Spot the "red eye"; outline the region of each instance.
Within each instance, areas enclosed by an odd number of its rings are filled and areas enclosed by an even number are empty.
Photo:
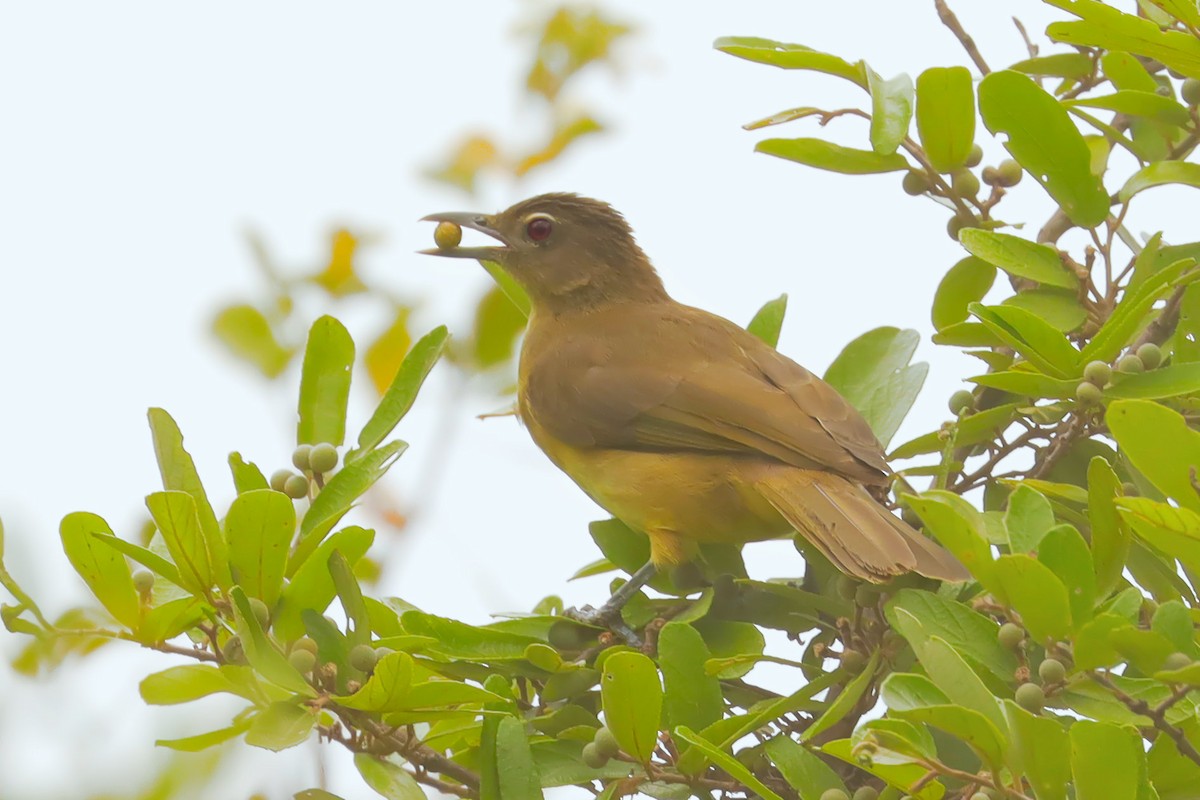
[[[528,237],[533,241],[538,242],[544,241],[551,235],[553,228],[552,222],[548,219],[540,217],[534,219],[528,223],[526,229]]]

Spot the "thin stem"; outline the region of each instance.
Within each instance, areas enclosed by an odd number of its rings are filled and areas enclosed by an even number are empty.
[[[964,29],[956,16],[950,9],[944,0],[933,0],[941,21],[956,37],[983,75],[989,74],[991,70],[979,51],[973,39]]]
[[[1176,687],[1171,697],[1156,706],[1152,707],[1143,700],[1130,696],[1113,683],[1108,676],[1098,671],[1092,671],[1091,678],[1105,688],[1118,700],[1134,713],[1145,716],[1151,719],[1155,728],[1169,736],[1174,742],[1180,753],[1200,766],[1200,753],[1180,728],[1168,722],[1165,716],[1168,709],[1190,691],[1190,687]],[[1174,696],[1181,691],[1180,697]]]

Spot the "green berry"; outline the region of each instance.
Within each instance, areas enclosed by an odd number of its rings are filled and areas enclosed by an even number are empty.
[[[952,186],[955,192],[961,196],[970,197],[974,197],[979,192],[980,186],[980,181],[978,177],[968,170],[964,169],[955,173],[952,180]]]
[[[915,196],[923,194],[931,188],[931,183],[926,173],[918,171],[908,171],[902,180],[902,187],[905,192],[910,195]]]
[[[1193,663],[1193,659],[1185,653],[1179,652],[1175,652],[1167,657],[1163,665],[1163,670],[1178,670],[1189,666]]]
[[[462,230],[460,226],[452,222],[442,221],[435,227],[434,234],[434,241],[438,248],[443,249],[449,249],[458,246],[462,240]]]
[[[959,232],[965,228],[973,228],[978,226],[978,220],[972,215],[962,216],[956,215],[951,217],[947,224],[947,233],[956,243],[959,239]]]
[[[922,521],[919,515],[911,508],[907,506],[904,506],[901,511],[901,517],[903,521],[913,528],[918,528],[922,527]]]
[[[1045,693],[1041,686],[1030,682],[1026,682],[1017,688],[1015,695],[1016,702],[1023,708],[1030,712],[1037,713],[1041,711],[1044,706],[1045,700]]]
[[[243,643],[239,636],[235,635],[229,638],[222,646],[221,650],[223,659],[226,663],[237,664],[242,664],[246,661]]]
[[[1014,160],[1010,159],[1006,159],[997,166],[997,173],[998,181],[1001,186],[1009,187],[1014,186],[1020,181],[1023,175],[1023,170],[1020,164]]]
[[[593,739],[593,743],[599,753],[608,758],[615,756],[620,750],[619,745],[609,728],[602,726],[595,733]]]
[[[290,664],[298,671],[304,675],[312,671],[316,664],[316,657],[314,653],[301,649],[293,651],[288,657]]]
[[[1084,370],[1084,378],[1089,382],[1099,387],[1107,385],[1111,379],[1112,370],[1109,364],[1096,360],[1088,363]]]
[[[837,592],[839,596],[845,599],[850,600],[854,599],[860,582],[852,577],[845,575],[839,575],[837,581]]]
[[[1117,364],[1117,371],[1122,373],[1131,374],[1144,372],[1145,364],[1136,354],[1129,354],[1122,357]]]
[[[964,389],[960,389],[953,393],[948,402],[948,406],[952,414],[958,415],[973,408],[975,401],[974,395],[971,391]]]
[[[973,168],[981,162],[983,157],[983,149],[977,144],[973,144],[965,163],[965,166]]]
[[[318,650],[318,645],[314,640],[308,637],[302,637],[292,644],[292,651],[303,650],[316,654]]]
[[[310,458],[312,446],[308,444],[301,444],[294,449],[292,456],[292,461],[295,467],[302,471],[306,471],[310,469]]]
[[[1016,650],[1021,644],[1025,637],[1025,633],[1023,629],[1014,623],[1009,622],[1002,625],[999,629],[997,636],[998,642],[1007,649],[1012,650]]]
[[[850,796],[843,790],[838,788],[831,788],[823,792],[820,796],[820,800],[850,800]]]
[[[1122,483],[1121,489],[1124,496],[1138,496],[1138,491],[1137,486],[1132,482],[1126,481]]]
[[[988,166],[983,168],[981,174],[982,182],[987,185],[992,186],[998,185],[1000,181],[999,172],[994,166]]]
[[[864,608],[874,606],[878,597],[878,591],[876,587],[867,583],[862,583],[857,588],[855,594],[855,601],[857,605]]]
[[[879,796],[878,790],[870,786],[863,786],[855,790],[851,800],[877,800]]]
[[[857,674],[862,671],[866,664],[866,656],[858,650],[851,649],[843,652],[841,659],[841,663],[849,672]]]
[[[1181,97],[1187,105],[1195,107],[1200,105],[1200,79],[1194,78],[1187,78],[1183,83],[1181,87]]]
[[[1163,354],[1161,348],[1156,344],[1148,342],[1138,347],[1136,353],[1137,357],[1142,361],[1146,369],[1152,370],[1158,367],[1163,362]]]
[[[1085,381],[1076,386],[1075,398],[1079,405],[1085,407],[1089,407],[1099,405],[1102,399],[1102,391],[1096,384]]]
[[[1043,684],[1061,682],[1065,677],[1066,673],[1066,669],[1062,662],[1052,658],[1047,658],[1041,662],[1038,668],[1038,674]]]
[[[315,473],[328,473],[336,467],[338,462],[338,455],[336,447],[329,443],[320,443],[312,446],[309,456],[310,469]]]
[[[351,666],[363,672],[371,672],[378,660],[378,656],[375,649],[368,644],[359,644],[352,648],[349,653],[348,660]]]
[[[283,491],[287,496],[293,499],[300,499],[307,496],[309,488],[309,484],[308,479],[301,475],[292,474],[287,480],[284,486]]]
[[[272,489],[279,492],[284,492],[287,480],[295,475],[291,470],[285,469],[281,469],[274,472],[271,477],[269,484]]]
[[[588,743],[583,748],[582,755],[582,759],[585,765],[593,769],[598,769],[603,767],[609,762],[609,757],[600,752],[595,743]]]
[[[139,593],[144,595],[149,593],[152,589],[155,581],[155,577],[153,573],[144,569],[140,569],[133,572],[132,577],[133,584],[135,588]]]
[[[253,613],[260,627],[265,630],[270,627],[270,611],[265,602],[258,598],[250,598],[249,603]]]
[[[395,653],[396,651],[394,649],[387,647],[377,647],[375,650],[377,658],[377,662],[387,656]]]

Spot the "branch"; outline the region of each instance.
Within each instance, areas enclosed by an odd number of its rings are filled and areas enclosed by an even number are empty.
[[[1107,676],[1097,671],[1093,671],[1090,676],[1134,713],[1150,718],[1157,729],[1170,737],[1180,753],[1200,766],[1200,753],[1180,728],[1166,721],[1166,711],[1190,691],[1190,687],[1179,687],[1174,690],[1171,697],[1156,706],[1151,706],[1143,700],[1131,697],[1114,684]]]
[[[934,0],[938,15],[943,24],[954,34],[983,75],[987,75],[991,70],[980,53],[973,39],[963,28],[955,15],[950,9],[944,0]]]
[[[392,729],[378,722],[367,715],[331,703],[328,708],[336,711],[339,716],[350,720],[355,728],[368,732],[373,738],[392,747],[393,751],[420,768],[449,776],[472,790],[461,795],[475,797],[480,784],[480,778],[475,772],[447,758],[435,750],[423,744],[404,729]]]

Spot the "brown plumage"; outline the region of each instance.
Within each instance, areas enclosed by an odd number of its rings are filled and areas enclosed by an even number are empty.
[[[672,301],[622,216],[605,203],[573,195],[553,194],[528,199],[495,216],[444,214],[428,217],[473,227],[499,239],[501,246],[430,251],[443,255],[496,260],[529,293],[533,308],[519,363],[519,412],[536,443],[602,507],[651,540],[653,562],[661,567],[690,559],[698,542],[744,542],[772,538],[795,529],[846,574],[876,582],[910,571],[945,580],[964,580],[968,573],[951,555],[879,505],[864,488],[887,486],[890,473],[882,448],[862,416],[828,384],[728,320]]]

